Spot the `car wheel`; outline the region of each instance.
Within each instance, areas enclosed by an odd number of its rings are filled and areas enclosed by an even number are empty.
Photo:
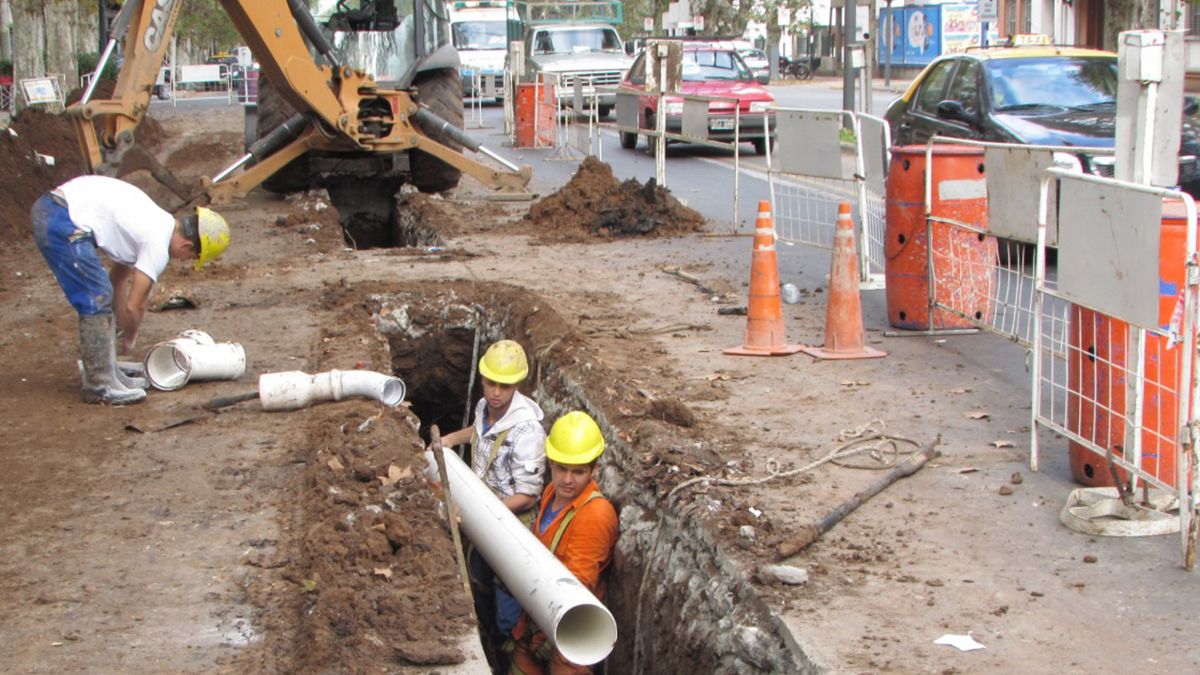
[[[597,110],[597,114],[599,118],[603,119],[608,117],[612,113],[613,106],[599,106]]]
[[[752,140],[752,143],[757,155],[767,155],[767,138],[757,138]],[[773,150],[774,146],[772,141],[771,147]]]
[[[632,149],[636,148],[638,137],[637,133],[629,132],[620,132],[619,138],[621,147],[625,149]]]

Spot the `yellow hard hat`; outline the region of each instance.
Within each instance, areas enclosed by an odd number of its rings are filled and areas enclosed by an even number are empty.
[[[212,210],[202,207],[197,207],[196,212],[199,233],[200,251],[194,266],[197,271],[204,265],[220,257],[227,247],[230,240],[230,229],[224,218]]]
[[[604,451],[605,443],[601,430],[592,417],[581,411],[570,411],[555,421],[545,442],[546,454],[551,461],[568,465],[586,465],[596,460]]]
[[[491,345],[480,360],[479,369],[482,375],[491,381],[503,384],[515,384],[525,379],[529,370],[525,353],[523,349],[517,342],[510,340],[501,340]]]

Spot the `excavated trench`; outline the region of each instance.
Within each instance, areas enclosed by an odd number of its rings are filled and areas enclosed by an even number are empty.
[[[816,668],[748,582],[743,571],[720,549],[712,535],[700,521],[677,512],[660,498],[662,487],[652,485],[641,469],[640,455],[649,451],[648,444],[674,442],[670,437],[633,441],[622,424],[613,385],[622,382],[620,373],[610,372],[585,339],[558,316],[549,300],[513,287],[456,282],[371,293],[367,308],[372,322],[389,345],[393,372],[405,380],[412,409],[421,420],[421,435],[427,439],[430,425],[437,424],[444,434],[462,427],[467,405],[480,395],[472,365],[491,342],[504,338],[520,341],[530,356],[531,375],[522,390],[536,400],[546,413],[546,426],[567,410],[585,409],[602,425],[608,444],[599,478],[603,490],[619,509],[621,533],[605,599],[619,626],[619,639],[607,662],[608,672],[635,673],[707,672],[716,673],[814,672]]]
[[[337,205],[340,223],[347,243],[357,249],[436,246],[442,244],[442,238],[436,226],[439,219],[445,217],[445,213],[431,204],[437,198],[421,194],[407,186],[391,191],[392,197],[383,200],[380,195],[390,193],[371,182],[358,180],[337,182],[326,186],[332,202]]]

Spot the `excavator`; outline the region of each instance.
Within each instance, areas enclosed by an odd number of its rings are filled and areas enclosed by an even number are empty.
[[[110,98],[93,100],[95,76],[80,100],[67,109],[90,172],[117,177],[144,168],[187,203],[216,205],[239,199],[257,186],[283,192],[323,186],[342,215],[343,226],[353,217],[385,218],[402,183],[410,183],[422,192],[438,192],[456,187],[463,172],[495,190],[522,193],[532,176],[528,166],[518,167],[477,143],[461,130],[463,111],[457,54],[450,43],[448,13],[442,0],[218,0],[260,65],[259,98],[253,135],[244,155],[196,189],[187,187],[134,142],[134,130],[146,114],[183,0],[126,0],[113,22],[110,37],[95,71],[101,73],[120,40],[124,37],[124,60]],[[504,168],[496,168],[462,154],[461,147],[489,156]]]

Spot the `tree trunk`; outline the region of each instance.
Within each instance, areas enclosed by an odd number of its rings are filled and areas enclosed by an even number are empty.
[[[1105,31],[1103,48],[1108,50],[1117,51],[1119,33],[1126,30],[1157,28],[1157,4],[1151,0],[1107,0],[1105,8]]]
[[[44,75],[46,71],[44,56],[45,38],[44,14],[41,0],[11,0],[10,8],[13,16],[12,43],[14,79],[14,111],[24,106],[24,97],[19,91],[20,79]]]
[[[45,66],[48,75],[63,75],[64,94],[77,87],[79,83],[77,54],[81,51],[77,46],[76,31],[78,24],[79,3],[74,0],[46,0],[43,4],[43,24],[45,28]],[[92,51],[90,48],[82,51]]]
[[[77,0],[8,0],[13,17],[12,46],[15,82],[21,78],[52,76],[61,76],[64,96],[79,85],[78,54],[98,51],[97,39],[98,19],[91,3],[81,3]],[[24,103],[23,97],[18,95],[15,102],[19,106]]]
[[[8,6],[9,4],[8,0],[0,0],[0,60],[12,61],[12,52],[11,35],[9,31],[9,24],[6,17],[10,14]]]

